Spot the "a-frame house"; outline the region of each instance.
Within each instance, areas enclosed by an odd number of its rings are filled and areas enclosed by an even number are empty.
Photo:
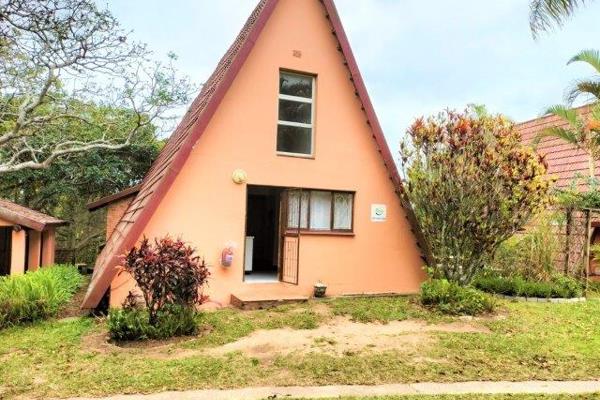
[[[415,293],[425,277],[423,267],[427,252],[413,213],[404,196],[394,158],[387,145],[334,4],[332,0],[261,0],[234,42],[216,68],[143,181],[99,257],[83,308],[94,308],[107,293],[112,307],[118,307],[135,284],[128,276],[116,273],[122,255],[144,236],[151,238],[172,235],[192,244],[212,268],[208,293],[212,302],[225,306],[233,299],[269,299],[310,296],[317,281],[328,285],[327,295],[399,293]],[[222,261],[222,251],[233,247],[232,265]]]

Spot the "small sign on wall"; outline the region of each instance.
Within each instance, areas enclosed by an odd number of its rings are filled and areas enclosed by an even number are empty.
[[[372,204],[371,207],[371,221],[374,222],[382,222],[386,221],[387,215],[387,206],[383,204]]]

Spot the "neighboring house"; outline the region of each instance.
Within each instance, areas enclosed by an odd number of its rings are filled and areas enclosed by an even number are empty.
[[[66,222],[0,198],[0,276],[21,274],[30,270],[35,270],[42,266],[46,266],[54,264],[56,242],[55,233],[56,227],[65,225]]]
[[[121,219],[140,190],[140,185],[136,185],[115,194],[104,197],[93,202],[87,205],[88,211],[92,212],[106,208],[106,240],[108,241],[112,233]]]
[[[545,158],[548,168],[548,174],[556,179],[556,188],[567,189],[573,187],[573,182],[577,182],[575,189],[582,191],[588,190],[586,179],[589,175],[589,156],[585,151],[558,138],[550,137],[544,137],[537,146],[537,151]],[[548,115],[542,117],[523,122],[516,125],[524,143],[531,144],[537,136],[547,128],[554,127],[568,127],[568,122],[554,115]],[[593,217],[592,224],[591,243],[600,244],[600,220]],[[589,274],[594,279],[600,279],[600,264],[591,260]],[[575,109],[584,117],[590,113],[590,106],[586,105]],[[578,214],[573,218],[576,218],[575,222],[581,225],[585,224],[582,215]],[[565,258],[562,256],[557,262],[557,267],[562,270]],[[596,176],[600,178],[600,162],[596,161]],[[585,233],[585,228],[581,227],[578,231],[582,231],[581,238]],[[583,247],[585,240],[577,239]]]
[[[568,188],[577,177],[579,175],[585,177],[589,176],[588,157],[587,153],[571,144],[567,143],[560,138],[546,137],[541,140],[537,146],[537,150],[545,159],[548,165],[548,174],[556,178],[556,186],[560,188]],[[567,127],[568,123],[564,120],[554,115],[549,115],[523,122],[516,125],[524,143],[531,144],[536,137],[545,129],[551,127]],[[577,109],[581,115],[586,116],[590,111],[589,106],[582,106]],[[586,182],[580,180],[578,187],[581,190],[586,190]],[[600,163],[596,164],[596,174],[600,178]]]
[[[399,176],[332,0],[261,0],[148,173],[97,260],[92,280],[82,308],[95,308],[107,293],[112,307],[118,307],[135,286],[130,276],[117,273],[123,255],[143,237],[154,238],[169,235],[180,238],[194,246],[212,269],[207,292],[213,302],[223,305],[244,300],[277,300],[309,297],[318,280],[326,284],[329,295],[400,293],[415,293],[426,276],[423,270],[426,246],[402,189]],[[223,262],[224,249],[233,248],[233,262]]]

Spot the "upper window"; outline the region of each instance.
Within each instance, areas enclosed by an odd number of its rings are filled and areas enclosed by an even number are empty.
[[[343,192],[316,190],[290,190],[288,193],[287,225],[289,229],[297,229],[313,231],[342,231],[351,232],[353,229],[353,210],[354,194],[349,192]]]
[[[313,152],[314,85],[314,77],[285,72],[280,72],[279,99],[278,127],[277,136],[277,152],[285,154],[305,156],[311,156]]]

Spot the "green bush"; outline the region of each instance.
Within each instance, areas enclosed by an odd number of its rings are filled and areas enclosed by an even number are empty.
[[[169,305],[165,309],[158,312],[154,326],[149,323],[149,316],[146,310],[134,308],[114,309],[109,312],[108,321],[108,327],[111,339],[119,341],[126,341],[156,339],[164,339],[176,336],[183,336],[192,335],[197,332],[196,311],[192,308],[175,305]]]
[[[83,278],[74,266],[66,265],[57,265],[52,267],[42,268],[34,272],[29,272],[24,275],[16,276],[9,276],[0,278],[0,328],[39,320],[55,316],[62,306],[66,304],[81,285]]]
[[[446,314],[455,315],[477,315],[494,311],[495,306],[495,300],[488,295],[476,289],[469,287],[463,287],[455,283],[442,279],[433,279],[422,284],[421,289],[420,300],[423,305]]]
[[[535,297],[540,298],[568,298],[581,297],[583,294],[583,286],[575,279],[567,276],[555,274],[551,277],[549,281],[539,281],[527,280],[520,276],[510,277],[488,274],[488,275],[476,277],[472,285],[481,290],[486,292],[511,296]]]

